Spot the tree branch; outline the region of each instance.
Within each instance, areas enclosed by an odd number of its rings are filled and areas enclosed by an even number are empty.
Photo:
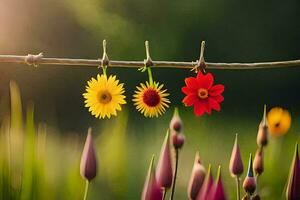
[[[92,67],[97,66],[101,66],[102,62],[102,59],[81,59],[59,58],[46,58],[41,55],[43,54],[36,55],[32,55],[30,54],[26,56],[8,55],[0,55],[0,63],[19,63],[33,65],[63,65],[72,66],[76,65],[81,66],[88,66]],[[283,61],[271,62],[249,63],[220,63],[206,62],[207,69],[227,69],[231,70],[238,69],[254,69],[277,68],[300,67],[300,59],[298,60]],[[165,61],[153,61],[153,67],[168,68],[191,69],[197,64],[197,61],[193,62],[187,62]],[[144,66],[144,61],[125,61],[109,60],[109,67],[138,68]]]

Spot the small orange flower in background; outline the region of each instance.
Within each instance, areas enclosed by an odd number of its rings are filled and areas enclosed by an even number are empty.
[[[273,136],[281,136],[286,134],[290,128],[291,124],[291,116],[288,110],[286,110],[280,107],[273,107],[268,113],[267,117],[269,128],[270,134]]]
[[[169,96],[166,89],[163,89],[163,84],[160,85],[158,82],[153,81],[151,82],[146,82],[146,84],[142,83],[137,88],[134,95],[133,94],[133,98],[134,106],[135,104],[137,110],[142,113],[146,117],[157,117],[160,115],[162,115],[169,106],[168,104],[170,103],[169,99],[165,97]]]
[[[189,77],[185,79],[186,86],[182,87],[182,92],[186,95],[182,101],[185,105],[186,106],[194,106],[194,113],[196,116],[200,116],[206,113],[210,115],[212,110],[219,111],[221,110],[220,103],[224,101],[224,96],[223,98],[222,94],[224,90],[224,85],[220,84],[214,85],[214,78],[212,74],[211,73],[203,74],[200,70],[197,75],[197,77]]]
[[[83,94],[86,103],[85,107],[88,107],[91,114],[100,119],[105,117],[110,118],[112,115],[117,116],[117,111],[121,111],[121,105],[126,104],[125,97],[123,94],[125,92],[123,87],[123,83],[119,84],[119,80],[116,79],[116,76],[109,76],[108,79],[106,74],[99,75],[98,73],[97,79],[93,78],[87,82],[88,84],[86,87],[86,93]]]

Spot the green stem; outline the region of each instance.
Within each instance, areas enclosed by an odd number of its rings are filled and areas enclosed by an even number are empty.
[[[236,184],[237,196],[237,200],[240,200],[240,181],[239,176],[236,176]]]
[[[147,67],[149,80],[149,84],[152,85],[153,83],[153,79],[152,72],[150,67]]]
[[[106,73],[107,66],[102,66],[103,73],[106,77],[107,74]]]
[[[162,200],[166,200],[165,199],[167,192],[167,188],[164,188],[163,191],[163,196]]]
[[[259,194],[259,185],[258,184],[259,174],[256,174],[255,179],[256,177],[256,193]]]
[[[178,164],[179,152],[177,148],[175,150],[175,168],[173,181],[171,193],[170,200],[173,200],[174,195],[175,191],[176,180],[177,176]]]
[[[89,187],[89,182],[87,179],[85,187],[85,191],[83,200],[87,200],[88,191]]]

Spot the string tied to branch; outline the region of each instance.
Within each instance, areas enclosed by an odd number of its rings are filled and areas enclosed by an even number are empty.
[[[204,57],[205,43],[205,41],[203,41],[201,42],[200,55],[199,60],[197,60],[197,64],[190,70],[193,71],[196,73],[198,73],[198,71],[202,71],[205,75],[206,71],[206,65]]]
[[[106,74],[106,70],[109,65],[110,61],[108,55],[107,56],[106,46],[107,42],[106,44],[106,40],[103,40],[102,47],[103,45],[103,55],[101,61],[101,65],[103,72],[103,74],[107,75]]]
[[[32,65],[35,67],[37,67],[39,63],[43,57],[43,53],[40,53],[36,55],[30,54],[29,53],[26,57],[25,55],[25,63],[31,66]]]

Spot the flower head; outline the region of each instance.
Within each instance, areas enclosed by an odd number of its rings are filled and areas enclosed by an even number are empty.
[[[89,81],[86,87],[86,93],[83,94],[86,103],[85,107],[89,107],[89,112],[97,118],[103,118],[108,117],[109,119],[112,115],[117,116],[117,111],[121,111],[121,104],[126,104],[124,93],[123,83],[119,84],[119,80],[116,79],[116,76],[109,76],[109,79],[105,74],[99,75],[98,73],[97,79],[93,78]]]
[[[91,131],[92,131],[91,128],[89,128],[86,140],[83,151],[80,164],[80,173],[83,178],[89,181],[90,181],[96,176],[97,172],[97,164],[96,153],[93,145],[93,141]]]
[[[207,173],[205,177],[205,179],[201,188],[197,196],[196,200],[207,200],[211,192],[211,190],[213,186],[213,177],[211,173],[211,165],[209,165]]]
[[[212,198],[209,199],[211,200],[225,200],[227,199],[225,193],[223,183],[221,177],[221,168],[219,165],[218,172],[218,173],[216,181],[214,186],[213,187],[211,194]]]
[[[140,86],[137,86],[137,90],[135,92],[133,100],[137,110],[142,113],[146,117],[158,117],[158,116],[163,114],[168,106],[170,102],[168,98],[165,98],[170,95],[164,90],[162,89],[164,85],[162,83],[161,86],[158,82],[154,82],[150,83],[146,82],[146,84],[141,83]]]
[[[141,198],[141,200],[161,200],[163,196],[162,191],[156,180],[155,176],[154,161],[154,155],[151,160],[146,179],[143,190]]]
[[[236,133],[236,135],[235,142],[233,147],[231,157],[230,159],[229,170],[232,176],[239,176],[243,173],[244,169],[242,160],[240,150],[238,143],[238,137]]]
[[[186,86],[182,87],[182,92],[186,95],[184,99],[183,98],[183,103],[187,106],[194,106],[194,112],[196,116],[200,116],[204,114],[206,112],[207,114],[211,114],[211,110],[221,111],[220,103],[223,102],[224,98],[222,94],[224,90],[224,85],[221,84],[213,85],[214,81],[214,77],[211,73],[203,74],[200,70],[197,75],[197,77],[190,77],[185,79]]]
[[[184,145],[185,140],[185,136],[181,133],[177,134],[178,133],[174,132],[172,134],[172,143],[175,149],[179,149],[183,147],[182,146]]]
[[[194,164],[188,187],[188,191],[187,191],[189,199],[192,200],[196,199],[197,196],[203,184],[205,178],[206,172],[204,167],[201,163],[200,159],[199,152],[197,152],[195,158]]]
[[[267,145],[268,141],[269,133],[269,128],[267,120],[266,111],[266,106],[265,104],[264,109],[263,118],[259,125],[258,129],[257,140],[257,144],[259,147],[263,147]]]
[[[170,188],[172,184],[173,176],[172,161],[171,157],[170,140],[170,135],[168,130],[161,149],[161,151],[160,156],[157,167],[156,174],[156,178],[159,185],[164,188]]]
[[[263,151],[263,147],[262,149],[261,147],[257,149],[254,159],[253,164],[253,168],[256,174],[261,175],[263,173],[264,169],[264,162]]]
[[[270,133],[273,136],[281,136],[286,134],[289,129],[291,125],[291,116],[289,112],[289,111],[279,107],[274,107],[269,111],[267,116]]]
[[[171,132],[174,132],[179,133],[183,130],[182,129],[183,124],[181,119],[179,115],[178,108],[175,108],[173,116],[170,122],[170,126],[169,124]]]
[[[288,182],[286,193],[287,200],[296,200],[300,199],[300,189],[299,191],[300,185],[300,161],[298,149],[298,144],[296,144],[294,158],[290,169],[290,173],[289,177]]]
[[[252,154],[250,154],[249,162],[248,166],[248,170],[247,175],[244,180],[243,185],[244,190],[248,193],[252,195],[256,189],[256,181],[254,177],[253,169],[252,158]]]

